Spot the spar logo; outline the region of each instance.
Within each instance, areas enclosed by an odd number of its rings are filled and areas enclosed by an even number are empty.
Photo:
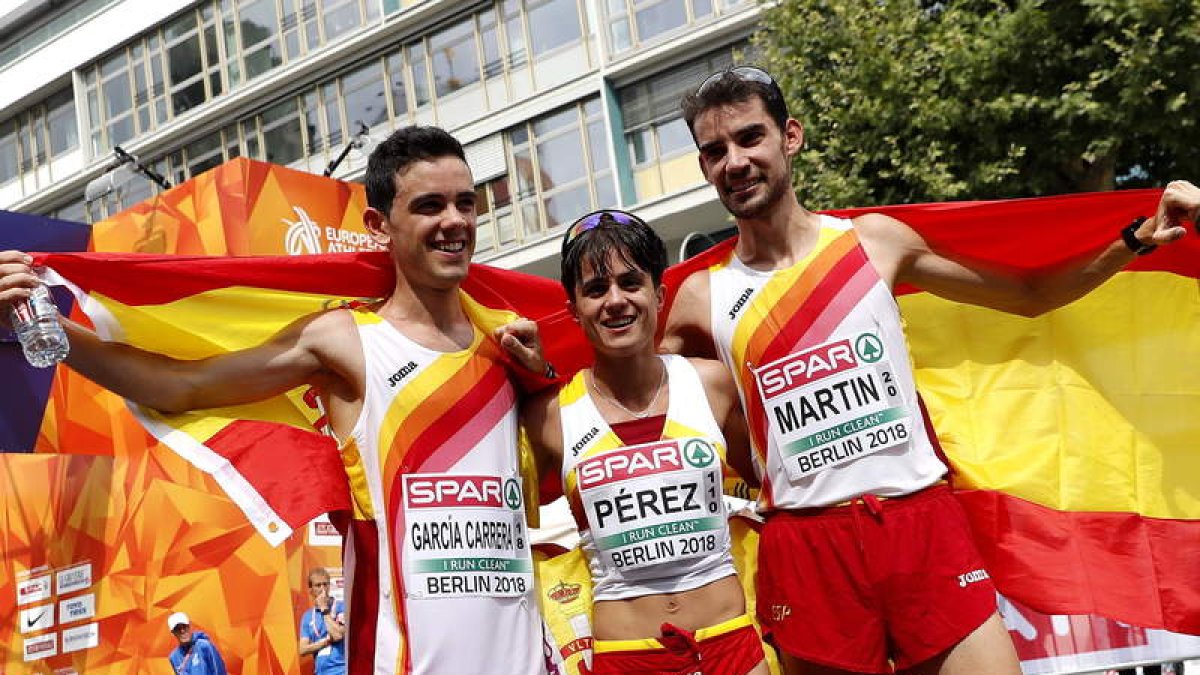
[[[521,508],[522,500],[521,488],[518,482],[514,479],[509,479],[505,481],[505,501],[508,507],[513,510],[518,510]]]
[[[755,373],[764,398],[770,399],[806,385],[814,381],[855,368],[859,365],[858,360],[849,340],[842,340],[823,345],[807,351],[788,356],[759,369]]]
[[[576,468],[580,488],[585,489],[613,482],[622,481],[637,477],[663,473],[685,468],[678,444],[673,441],[627,448],[584,460],[579,463]]]
[[[856,338],[855,343],[855,351],[857,355],[863,362],[872,363],[879,361],[883,357],[884,350],[882,342],[878,336],[870,333],[864,333]]]
[[[17,604],[20,605],[39,601],[49,599],[51,595],[51,576],[47,574],[22,581],[17,583]]]
[[[701,469],[706,468],[712,465],[716,458],[716,454],[712,446],[704,440],[698,439],[691,439],[684,444],[683,455],[688,464],[695,468]]]
[[[374,241],[368,233],[344,230],[333,226],[322,226],[311,218],[304,209],[298,206],[291,207],[298,218],[294,221],[286,218],[280,218],[288,227],[284,240],[284,249],[290,255],[316,254],[328,252],[347,252],[384,250],[383,246]]]
[[[506,506],[515,510],[521,507],[521,492],[519,483],[514,479],[501,480],[497,477],[489,476],[411,475],[404,478],[406,506],[410,508],[475,508],[479,507],[500,508]]]

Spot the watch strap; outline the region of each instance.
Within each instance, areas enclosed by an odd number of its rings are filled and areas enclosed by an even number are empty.
[[[1145,255],[1154,251],[1158,245],[1143,243],[1136,235],[1137,229],[1148,219],[1145,217],[1138,217],[1127,226],[1121,230],[1121,234],[1123,241],[1130,251],[1139,256]]]

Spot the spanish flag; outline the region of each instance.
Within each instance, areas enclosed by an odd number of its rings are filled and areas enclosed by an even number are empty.
[[[1032,319],[946,301],[914,288],[896,289],[920,391],[951,467],[951,481],[972,522],[977,542],[1001,593],[1047,614],[1096,614],[1147,627],[1200,635],[1200,413],[1200,238],[1190,232],[1186,238],[1139,259],[1082,300]],[[934,249],[961,259],[1022,275],[1050,271],[1112,243],[1135,216],[1153,216],[1160,191],[1140,190],[1033,199],[912,205],[834,212],[848,218],[871,210],[890,214],[915,228]],[[675,289],[684,276],[722,260],[735,242],[731,240],[669,271],[667,285]]]
[[[185,359],[197,359],[261,344],[288,324],[311,313],[383,298],[393,289],[393,263],[386,252],[300,256],[225,257],[92,253],[53,253],[36,255],[35,264],[48,268],[47,280],[71,288],[81,310],[102,338]],[[130,410],[152,435],[216,480],[267,540],[276,546],[319,514],[351,509],[343,466],[315,391],[304,386],[258,403],[168,415],[130,403]],[[562,286],[548,279],[474,264],[463,288],[464,305],[493,310],[470,315],[485,333],[522,315],[542,322],[547,332],[564,334],[555,344],[560,364],[571,364],[584,352],[580,331],[565,331],[566,314]],[[508,370],[528,391],[547,384],[515,364]]]
[[[1093,613],[1148,627],[1200,635],[1200,414],[1200,239],[1192,235],[1138,260],[1085,298],[1033,320],[947,302],[912,288],[897,289],[919,385],[952,468],[951,480],[972,521],[990,571],[1003,594],[1045,613]],[[300,316],[358,298],[377,298],[391,289],[391,267],[385,253],[256,258],[157,257],[111,254],[47,254],[38,260],[74,285],[82,307],[103,336],[190,359],[258,343]],[[323,426],[312,392],[298,391],[261,404],[167,418],[141,409],[137,414],[154,434],[214,475],[269,540],[277,541],[318,513],[349,506],[343,482],[330,481],[329,494],[289,490],[287,465],[342,475],[332,441],[313,432]],[[914,205],[877,209],[909,223],[939,252],[1022,275],[1047,271],[1109,244],[1135,216],[1153,214],[1159,191],[1144,190],[1021,200]],[[556,282],[475,265],[463,291],[482,304],[539,320],[550,356],[565,376],[581,365],[589,352],[563,308],[563,294]],[[668,288],[727,252],[728,244],[669,270]]]

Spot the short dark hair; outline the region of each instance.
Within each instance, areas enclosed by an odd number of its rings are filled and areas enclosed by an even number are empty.
[[[663,273],[667,266],[667,252],[664,242],[652,228],[639,218],[626,212],[612,209],[594,213],[617,215],[620,219],[602,217],[598,224],[583,232],[567,245],[561,260],[561,282],[569,298],[573,300],[575,289],[581,278],[584,262],[588,263],[597,274],[608,275],[608,253],[614,250],[621,260],[628,265],[648,272],[656,289],[661,283]]]
[[[735,66],[709,76],[695,91],[685,95],[681,102],[681,106],[686,123],[695,141],[694,125],[695,119],[702,113],[714,107],[747,101],[757,96],[763,103],[765,109],[781,131],[785,128],[789,113],[782,91],[772,76],[763,69],[752,66]],[[751,71],[764,75],[766,81],[739,74]]]
[[[385,213],[390,210],[396,191],[394,179],[397,173],[401,172],[417,161],[428,161],[451,156],[466,161],[464,151],[460,142],[441,128],[430,126],[408,126],[394,132],[371,152],[368,162],[364,181],[369,206]]]

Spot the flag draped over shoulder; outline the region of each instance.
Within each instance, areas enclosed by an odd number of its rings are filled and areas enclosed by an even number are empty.
[[[1200,237],[1191,231],[1185,239],[1140,258],[1085,298],[1035,319],[945,301],[913,288],[897,289],[919,387],[952,468],[952,483],[970,518],[980,548],[1001,593],[1049,614],[1097,614],[1144,626],[1200,635],[1200,248]],[[908,223],[938,251],[1021,275],[1041,274],[1110,244],[1134,217],[1153,215],[1160,191],[1141,190],[1035,199],[898,206],[876,209]],[[668,271],[667,286],[676,290],[683,277],[724,257],[734,241]],[[863,209],[835,213],[849,217],[868,211]]]
[[[1193,235],[1139,259],[1084,299],[1033,320],[947,302],[912,288],[897,289],[920,388],[953,469],[952,480],[974,526],[978,544],[1002,593],[1045,613],[1096,613],[1143,626],[1200,634],[1200,385],[1200,237]],[[261,342],[295,319],[349,299],[380,297],[392,288],[391,264],[385,253],[255,258],[152,257],[109,254],[48,254],[38,259],[74,285],[82,306],[102,335],[180,357],[196,358]],[[267,538],[276,543],[314,515],[348,505],[343,481],[305,481],[325,487],[297,491],[293,469],[309,476],[342,473],[333,441],[312,431],[322,426],[314,395],[298,390],[260,404],[166,418],[142,409],[138,416],[156,436],[215,476]],[[1025,275],[1044,273],[1112,242],[1135,215],[1152,215],[1159,192],[1145,190],[1024,200],[915,205],[877,209],[909,223],[940,252]],[[564,308],[564,293],[555,281],[474,265],[463,290],[482,304],[538,320],[549,357],[565,376],[584,364],[591,352]],[[729,243],[667,271],[668,291],[728,251]]]
[[[260,344],[291,323],[307,315],[357,300],[381,298],[391,292],[394,281],[392,263],[387,253],[332,254],[311,256],[219,257],[91,253],[40,254],[35,263],[49,268],[48,280],[68,284],[100,336],[178,358],[197,359]],[[155,436],[194,465],[213,476],[267,540],[276,545],[319,514],[350,508],[341,460],[314,391],[304,387],[258,403],[169,415],[130,404],[135,416]],[[474,264],[462,290],[486,309],[507,310],[487,316],[510,320],[522,315],[540,321],[547,332],[560,334],[553,353],[565,367],[580,359],[582,335],[560,329],[568,322],[563,291],[556,281]],[[514,365],[517,379],[527,374]]]

